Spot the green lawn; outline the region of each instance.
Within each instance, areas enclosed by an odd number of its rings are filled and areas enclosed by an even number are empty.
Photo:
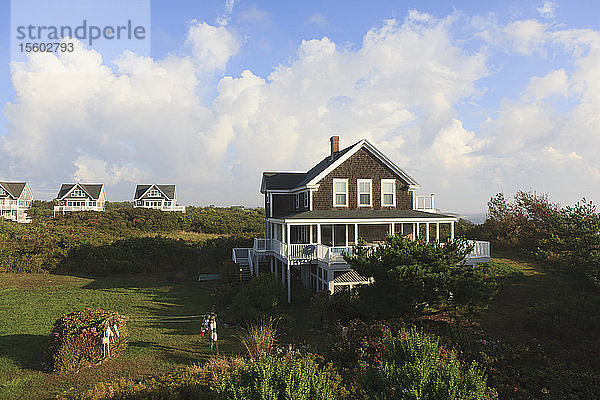
[[[183,322],[160,322],[155,319],[162,317],[203,314],[210,310],[213,304],[212,289],[197,282],[166,282],[142,276],[125,276],[91,279],[69,276],[42,274],[0,275],[0,399],[29,399],[52,398],[57,394],[74,394],[83,392],[98,382],[113,380],[120,377],[136,379],[165,372],[205,360],[210,354],[208,339],[199,336],[199,319]],[[41,371],[41,361],[51,326],[61,315],[86,307],[98,308],[116,311],[130,317],[128,324],[130,343],[126,354],[118,359],[108,361],[99,366],[86,368],[76,373],[50,374]],[[240,348],[234,332],[220,325],[219,330],[219,343],[221,352],[238,352]]]

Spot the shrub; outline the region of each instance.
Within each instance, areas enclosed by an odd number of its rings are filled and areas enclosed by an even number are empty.
[[[380,358],[363,367],[360,380],[363,389],[369,399],[483,399],[487,389],[484,375],[475,362],[462,366],[454,351],[449,351],[439,345],[439,339],[420,332],[413,328],[409,330],[402,329],[395,335],[385,337],[382,343]]]
[[[83,366],[99,362],[103,359],[101,338],[105,328],[105,324],[109,323],[111,327],[116,324],[120,334],[110,345],[111,356],[116,357],[125,351],[127,344],[127,332],[125,324],[126,318],[117,313],[87,308],[83,310],[64,315],[55,322],[51,332],[47,355],[48,361],[52,364],[52,369],[59,372],[77,369]]]
[[[230,304],[227,308],[226,318],[232,323],[239,324],[248,324],[259,320],[262,318],[276,315],[280,309],[280,306],[286,302],[285,298],[286,293],[280,281],[272,274],[265,273],[253,278],[249,281],[238,287],[239,289],[233,298]]]
[[[309,355],[300,357],[286,356],[282,358],[276,357],[270,357],[264,360],[255,362],[248,362],[241,366],[228,372],[217,375],[211,385],[211,389],[223,399],[234,400],[293,399],[297,400],[310,399],[337,399],[342,389],[341,378],[330,365],[321,367],[314,356]]]
[[[482,271],[461,263],[472,248],[462,240],[452,241],[443,245],[433,242],[427,243],[422,240],[414,241],[396,236],[387,238],[384,244],[372,249],[357,248],[357,257],[348,257],[348,261],[356,271],[365,276],[374,277],[374,283],[370,285],[363,285],[358,288],[362,318],[381,319],[399,317],[410,319],[416,319],[430,308],[438,309],[458,305],[474,306],[490,298],[496,288],[494,282],[487,279]]]

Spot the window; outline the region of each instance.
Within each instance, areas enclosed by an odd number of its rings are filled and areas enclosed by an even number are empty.
[[[71,193],[71,197],[84,197],[84,192],[80,189],[74,189]]]
[[[304,192],[304,208],[308,209],[309,207],[309,192],[307,191],[308,192]]]
[[[298,209],[300,208],[300,194],[297,194],[295,195],[296,209]]]
[[[395,191],[395,179],[381,179],[382,206],[396,206]]]
[[[371,179],[357,179],[358,197],[358,207],[368,207],[372,206],[372,183]]]
[[[5,196],[6,194],[5,190],[1,188],[0,189],[0,196]]]
[[[157,189],[153,189],[149,191],[148,197],[161,197],[160,193]]]
[[[343,206],[348,207],[348,179],[333,179],[333,206]]]

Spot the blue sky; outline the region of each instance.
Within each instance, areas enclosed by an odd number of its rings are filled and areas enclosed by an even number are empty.
[[[40,198],[50,198],[58,183],[75,179],[107,181],[109,196],[118,201],[130,198],[130,187],[138,180],[177,182],[184,203],[259,205],[258,182],[262,169],[308,169],[324,154],[329,134],[340,134],[343,145],[365,136],[379,146],[422,184],[424,193],[438,193],[438,203],[448,211],[481,212],[493,193],[532,189],[548,193],[556,200],[568,204],[583,196],[599,196],[600,165],[592,157],[593,146],[600,144],[589,113],[596,107],[591,52],[600,23],[597,17],[600,5],[591,1],[454,1],[307,1],[299,2],[151,1],[151,62],[165,70],[147,81],[144,92],[130,73],[132,89],[120,92],[118,65],[106,59],[102,63],[118,74],[108,78],[98,64],[99,83],[88,91],[61,92],[65,110],[76,96],[87,96],[73,104],[95,100],[74,114],[84,121],[100,121],[96,132],[67,121],[60,106],[52,107],[55,117],[34,113],[37,99],[53,99],[52,87],[36,87],[42,94],[31,98],[31,85],[46,74],[33,68],[33,61],[18,68],[18,88],[11,83],[10,53],[10,1],[0,0],[0,105],[11,104],[0,118],[0,156],[9,161],[0,167],[0,177],[29,180]],[[188,145],[169,148],[177,162],[160,164],[161,132],[143,134],[150,107],[124,102],[125,109],[137,110],[120,126],[132,124],[134,133],[107,134],[121,117],[116,109],[107,110],[96,103],[108,96],[136,96],[159,110],[170,109],[163,119],[178,115],[180,133],[164,133]],[[46,161],[47,171],[41,173],[38,165],[16,147],[39,139],[37,154]],[[276,150],[285,153],[257,159],[257,153],[279,139],[287,145]],[[168,91],[168,99],[178,99],[185,109],[160,104],[158,90]],[[306,85],[315,93],[312,104],[294,102]],[[378,48],[373,54],[384,57],[381,66],[364,56],[371,45]],[[403,42],[412,38],[423,44],[423,54]],[[190,167],[210,158],[212,164],[200,171]],[[358,82],[374,81],[372,91],[357,88]],[[392,57],[399,55],[401,62],[425,67],[395,66]],[[422,82],[425,99],[419,99],[420,89],[415,82]],[[207,54],[215,58],[210,66],[203,64]],[[223,189],[222,182],[227,181],[238,190]],[[378,43],[365,44],[368,37],[377,37]],[[377,121],[394,121],[372,129]],[[375,109],[359,114],[375,101]],[[327,86],[338,78],[341,86]],[[353,79],[356,84],[341,88]],[[156,92],[147,92],[156,83]],[[434,47],[440,54],[428,53]],[[60,163],[52,155],[60,154]]]

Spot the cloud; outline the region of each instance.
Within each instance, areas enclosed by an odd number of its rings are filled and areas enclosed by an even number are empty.
[[[549,19],[551,19],[555,17],[555,12],[558,7],[558,6],[555,2],[549,1],[544,1],[543,5],[541,7],[537,8],[538,13],[543,17]]]
[[[305,24],[310,25],[314,25],[320,28],[328,27],[329,23],[326,18],[326,17],[319,13],[313,13],[305,22]]]
[[[525,97],[535,101],[542,100],[551,96],[557,96],[564,97],[568,96],[569,86],[568,75],[564,69],[553,71],[545,76],[541,77],[532,77],[526,89],[526,93]]]
[[[338,43],[328,37],[300,41],[295,55],[262,77],[250,67],[234,77],[226,73],[227,63],[238,53],[240,44],[233,27],[196,22],[190,26],[184,53],[155,60],[127,52],[116,60],[117,70],[113,72],[101,55],[74,42],[78,51],[66,54],[33,54],[26,63],[14,64],[11,77],[16,96],[3,110],[8,122],[7,135],[0,137],[0,158],[9,161],[0,165],[0,175],[23,175],[36,187],[56,187],[62,182],[75,179],[105,181],[113,200],[129,199],[135,182],[176,183],[183,203],[260,205],[259,184],[261,170],[306,170],[328,153],[328,137],[337,133],[345,146],[366,137],[422,184],[425,191],[436,192],[438,205],[448,211],[480,210],[491,193],[531,188],[561,194],[566,199],[600,183],[600,164],[595,153],[600,146],[600,76],[596,73],[600,58],[600,35],[596,31],[562,29],[531,19],[500,25],[490,17],[468,20],[455,13],[443,19],[413,10],[403,20],[389,19],[367,31],[356,47]],[[513,89],[510,97],[480,109],[482,121],[463,116],[464,108],[486,97],[485,81],[498,70],[495,64],[507,54],[545,59],[549,45],[558,56],[559,66],[527,75],[527,84]],[[471,28],[473,37],[483,39],[480,48],[455,37]]]
[[[131,185],[141,180],[178,183],[182,199],[199,203],[256,204],[260,171],[266,169],[307,169],[328,151],[328,136],[339,133],[345,146],[366,136],[422,178],[432,162],[420,156],[435,140],[437,134],[455,118],[457,101],[474,95],[476,81],[487,74],[484,54],[464,51],[452,44],[450,19],[437,20],[413,13],[405,22],[389,20],[367,32],[360,47],[355,50],[340,48],[328,37],[300,42],[295,60],[277,67],[265,78],[247,70],[237,77],[219,76],[240,47],[231,28],[195,22],[191,25],[186,42],[189,54],[157,60],[127,53],[117,60],[119,70],[113,73],[95,51],[82,48],[70,55],[36,54],[27,63],[14,65],[12,76],[16,95],[15,103],[6,105],[4,111],[9,122],[8,134],[0,143],[2,151],[21,173],[38,185],[47,182],[54,184],[70,179],[101,180],[113,186],[110,192],[115,196],[129,198]],[[217,94],[209,103],[204,100],[204,92],[215,89]],[[458,149],[455,157],[472,157],[469,152]],[[464,146],[470,146],[471,135],[462,136]],[[203,86],[217,75],[212,89]],[[436,165],[447,161],[435,159]]]
[[[224,26],[212,26],[205,22],[193,21],[189,29],[187,38],[185,43],[191,50],[192,55],[196,62],[198,69],[202,72],[223,71],[225,68],[230,58],[238,52],[240,45],[238,40],[231,31]]]

